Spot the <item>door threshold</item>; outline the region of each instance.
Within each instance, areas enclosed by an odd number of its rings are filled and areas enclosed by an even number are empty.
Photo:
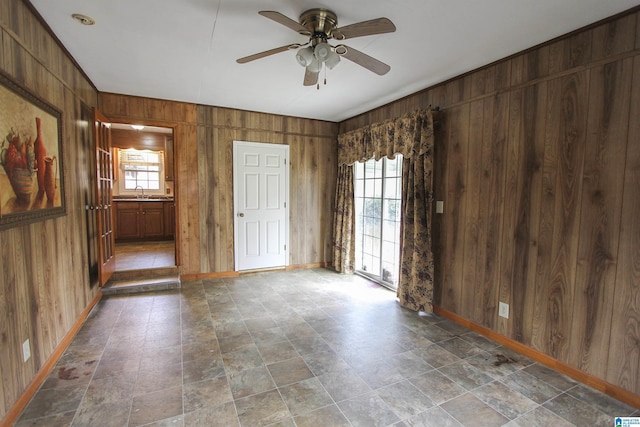
[[[132,278],[148,276],[161,276],[173,274],[179,274],[179,268],[176,266],[170,266],[168,267],[164,267],[146,268],[140,269],[122,270],[118,270],[113,273],[112,278],[114,280],[132,279]]]
[[[246,274],[250,274],[264,272],[280,271],[284,271],[286,270],[286,266],[279,266],[277,267],[271,267],[256,269],[237,271],[236,272],[241,275]]]

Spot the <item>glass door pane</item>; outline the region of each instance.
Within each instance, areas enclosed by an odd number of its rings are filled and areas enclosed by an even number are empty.
[[[356,231],[356,270],[379,281],[393,288],[397,287],[399,267],[402,173],[402,158],[399,154],[394,160],[384,158],[378,161],[370,160],[364,163],[356,163],[354,172],[355,178],[354,188],[355,196]]]

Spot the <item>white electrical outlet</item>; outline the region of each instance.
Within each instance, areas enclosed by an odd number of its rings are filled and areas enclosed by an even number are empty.
[[[31,352],[29,339],[28,339],[24,341],[22,346],[23,352],[23,361],[26,362],[28,361],[31,356]]]
[[[436,201],[436,213],[438,214],[442,214],[444,211],[444,202],[442,201]]]
[[[509,305],[505,303],[501,302],[499,302],[499,316],[508,319],[509,317]]]

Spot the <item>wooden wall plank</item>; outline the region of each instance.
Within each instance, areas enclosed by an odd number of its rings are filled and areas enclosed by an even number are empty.
[[[588,64],[592,59],[592,48],[593,30],[587,30],[573,35],[569,37],[557,41],[549,45],[549,71],[552,75],[577,67]]]
[[[447,251],[443,256],[444,266],[444,278],[442,296],[442,303],[453,310],[458,310],[462,302],[462,292],[464,256],[464,243],[465,237],[464,232],[466,215],[465,208],[465,190],[467,183],[466,171],[465,167],[467,155],[470,110],[468,105],[447,110],[447,132],[448,138],[447,180],[450,185],[447,189],[445,211],[448,218],[444,224],[443,237],[447,240],[445,244]]]
[[[582,203],[580,221],[579,242],[573,322],[569,340],[570,353],[569,362],[600,377],[605,377],[608,357],[614,287],[606,285],[615,281],[624,172],[620,165],[625,164],[630,99],[626,96],[631,90],[632,59],[601,65],[591,71],[591,86],[583,178]]]
[[[640,12],[636,12],[635,14],[636,18],[636,38],[635,49],[640,49],[640,30],[639,32],[640,26]]]
[[[517,165],[518,173],[516,194],[512,194],[516,200],[516,210],[512,213],[515,217],[514,251],[510,256],[512,257],[511,308],[517,315],[513,317],[511,334],[518,341],[530,342],[532,325],[531,321],[533,306],[529,303],[536,289],[528,284],[535,281],[535,267],[537,259],[536,237],[538,233],[539,211],[535,207],[540,205],[542,178],[542,165],[544,154],[544,143],[546,123],[546,84],[525,87],[522,93],[521,144]]]
[[[613,315],[611,323],[609,350],[609,362],[606,367],[606,380],[623,388],[640,394],[640,322],[640,222],[638,218],[640,206],[640,143],[640,103],[633,101],[630,105],[629,122],[624,172],[623,197],[620,224],[618,259],[615,281],[613,285],[615,292],[612,303]],[[633,61],[633,74],[631,100],[640,99],[640,57],[636,56]]]
[[[503,206],[503,217],[500,268],[500,279],[498,287],[499,302],[511,305],[512,301],[512,285],[514,264],[512,258],[515,250],[516,220],[517,204],[518,180],[521,151],[523,146],[523,126],[522,121],[523,115],[522,111],[523,97],[522,90],[510,91],[507,139],[505,149],[505,167],[503,187],[504,194],[508,195]],[[500,316],[496,321],[496,330],[500,333],[509,336],[512,328],[511,323]]]
[[[479,282],[482,290],[478,306],[482,312],[476,314],[480,324],[489,327],[495,327],[497,316],[498,288],[494,285],[499,282],[503,215],[502,210],[505,200],[503,181],[505,170],[504,164],[508,116],[508,95],[500,95],[484,99],[484,110],[488,116],[483,135],[482,170],[480,193],[480,216],[481,226],[479,230],[479,252],[477,265]]]
[[[537,259],[535,285],[535,295],[532,302],[533,308],[532,330],[530,343],[533,348],[546,352],[548,348],[546,337],[551,333],[547,330],[551,326],[546,320],[550,307],[552,249],[554,233],[554,216],[556,201],[556,186],[558,170],[560,144],[558,144],[557,131],[560,125],[562,104],[561,82],[558,78],[547,83],[546,129],[545,134],[544,157],[542,169],[542,186],[537,243]]]
[[[593,47],[592,60],[598,60],[622,53],[631,51],[635,48],[636,26],[636,16],[631,14],[599,26],[593,30]]]
[[[442,201],[446,211],[449,206],[448,195],[447,191],[448,185],[447,177],[449,176],[448,169],[448,144],[449,140],[448,133],[448,127],[444,115],[438,112],[434,114],[434,155],[433,188],[435,201]],[[444,230],[448,228],[448,223],[449,215],[441,214],[436,214],[435,202],[431,209],[432,217],[432,243],[434,255],[434,283],[441,284],[445,282],[444,274],[445,254],[450,252],[447,246],[447,240],[444,236]],[[443,299],[442,292],[443,286],[434,286],[434,304],[443,304]]]
[[[465,179],[463,196],[465,200],[465,218],[461,232],[465,236],[462,255],[464,260],[462,267],[462,280],[460,310],[472,314],[472,320],[477,321],[480,315],[478,301],[482,299],[482,281],[477,279],[477,265],[479,254],[479,230],[484,221],[480,217],[480,199],[482,168],[482,161],[484,109],[484,102],[480,100],[469,104],[469,127],[476,131],[469,133],[467,144],[464,148],[466,157],[460,167],[465,170]]]
[[[554,231],[551,256],[550,288],[548,297],[550,301],[546,321],[548,326],[547,351],[551,356],[564,360],[568,359],[570,350],[568,342],[571,329],[575,283],[575,268],[579,238],[579,217],[582,195],[582,178],[588,104],[589,72],[584,71],[561,78],[559,90],[562,95],[561,101],[562,109],[556,142],[559,146],[558,168],[556,186],[556,200],[554,216]]]

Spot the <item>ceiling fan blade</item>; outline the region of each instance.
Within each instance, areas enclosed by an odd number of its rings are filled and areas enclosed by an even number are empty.
[[[285,26],[301,34],[306,35],[311,35],[311,32],[306,28],[296,21],[276,11],[260,11],[259,14]]]
[[[394,24],[387,18],[382,17],[375,19],[361,22],[334,29],[332,34],[335,39],[340,40],[370,35],[387,33],[391,32],[395,32],[396,28]]]
[[[305,67],[305,71],[304,82],[303,81],[304,86],[312,86],[317,84],[319,72],[313,72],[308,70],[310,69],[306,68]]]
[[[288,50],[299,48],[302,45],[298,44],[290,44],[292,45],[287,45],[265,51],[237,59],[237,63],[243,64],[251,61],[269,56],[275,54]]]
[[[336,51],[343,57],[379,75],[384,75],[390,70],[390,66],[362,52],[345,45],[340,45],[336,47]],[[346,50],[343,54],[339,51]]]

